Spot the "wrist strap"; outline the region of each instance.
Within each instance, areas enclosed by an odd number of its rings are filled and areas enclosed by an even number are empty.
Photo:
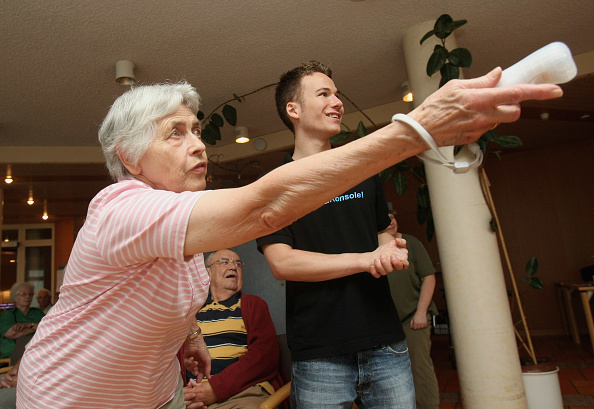
[[[426,143],[434,152],[438,159],[438,161],[423,154],[416,155],[422,159],[430,161],[434,163],[441,164],[453,170],[456,174],[468,172],[471,169],[477,167],[482,163],[483,153],[479,146],[475,143],[469,144],[468,147],[475,156],[475,159],[471,162],[464,161],[456,162],[451,162],[442,154],[433,138],[425,128],[412,118],[404,114],[399,113],[392,116],[392,122],[403,122],[410,126]]]

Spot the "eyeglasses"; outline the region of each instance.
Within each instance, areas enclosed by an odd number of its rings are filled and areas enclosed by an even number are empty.
[[[236,267],[241,269],[246,266],[245,265],[241,260],[233,261],[229,259],[225,258],[221,258],[221,259],[215,261],[210,264],[207,268],[212,266],[213,264],[218,263],[222,266],[226,267],[232,264]]]

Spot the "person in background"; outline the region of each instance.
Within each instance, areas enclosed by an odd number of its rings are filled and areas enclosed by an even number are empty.
[[[37,294],[37,300],[39,305],[39,309],[41,309],[45,315],[53,305],[51,301],[51,295],[49,290],[44,288],[40,290],[39,290]]]
[[[210,375],[210,356],[194,317],[207,298],[209,281],[202,253],[232,247],[271,233],[304,216],[351,187],[394,164],[429,148],[407,124],[394,123],[345,146],[288,164],[243,187],[205,191],[208,159],[197,114],[200,100],[195,88],[184,81],[177,83],[135,86],[116,99],[99,129],[99,138],[110,174],[117,182],[100,191],[89,205],[86,220],[78,234],[66,268],[59,299],[40,324],[20,363],[17,397],[17,408],[146,408],[175,409],[184,407],[183,383],[177,353],[185,341],[184,365],[198,378]],[[496,124],[518,120],[520,113],[519,102],[526,99],[548,99],[562,96],[561,87],[548,84],[528,84],[494,88],[501,77],[501,68],[481,78],[449,82],[408,115],[429,131],[439,146],[471,143]],[[406,263],[406,253],[394,243],[366,256],[361,269],[380,276]],[[335,122],[336,116],[319,118]]]
[[[16,390],[19,361],[7,372],[0,376],[0,409],[16,409]]]
[[[188,373],[191,382],[184,390],[186,397],[195,397],[186,400],[187,409],[193,409],[193,405],[200,402],[212,409],[235,407],[245,409],[257,409],[271,394],[285,383],[279,371],[279,349],[275,328],[266,302],[258,296],[242,293],[243,275],[244,264],[236,253],[229,249],[223,249],[208,255],[204,261],[210,276],[210,292],[206,302],[196,316],[211,356],[211,379],[197,380]]]
[[[31,306],[35,289],[33,285],[27,282],[16,282],[11,289],[11,299],[15,305],[15,309],[10,309],[5,311],[0,318],[0,358],[10,358],[15,347],[17,339],[33,334],[36,330],[40,321],[44,317],[44,313],[39,309]]]
[[[398,232],[398,226],[396,218],[396,211],[391,211],[389,215],[391,222],[387,230],[393,237],[405,239],[407,244],[409,267],[404,270],[388,275],[392,298],[397,309],[406,336],[415,390],[417,409],[439,409],[440,398],[438,384],[430,354],[431,348],[431,321],[433,316],[439,314],[432,299],[436,283],[435,270],[427,252],[422,243],[414,236]]]

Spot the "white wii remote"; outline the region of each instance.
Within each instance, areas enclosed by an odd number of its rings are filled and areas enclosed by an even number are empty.
[[[503,71],[501,79],[497,86],[503,86],[522,83],[535,84],[547,83],[558,84],[564,83],[569,81],[575,77],[577,73],[577,68],[567,45],[561,42],[553,42],[531,54]]]

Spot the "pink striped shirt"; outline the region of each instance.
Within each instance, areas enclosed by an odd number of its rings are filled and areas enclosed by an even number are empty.
[[[42,321],[21,362],[18,377],[17,408],[156,408],[166,403],[173,397],[181,373],[176,354],[187,335],[190,323],[207,297],[209,280],[201,254],[185,258],[183,254],[184,243],[189,216],[195,203],[206,192],[189,192],[177,193],[153,189],[137,180],[125,180],[112,185],[101,191],[90,204],[86,221],[77,238],[68,263],[58,302]]]

